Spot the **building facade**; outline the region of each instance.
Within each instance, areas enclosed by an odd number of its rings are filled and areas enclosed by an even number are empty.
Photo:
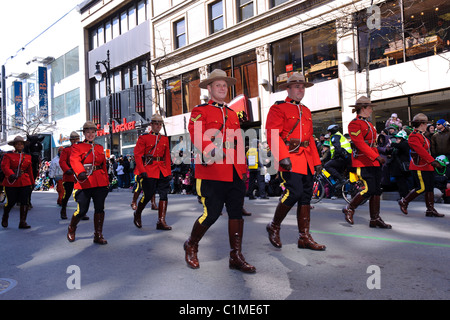
[[[85,94],[83,64],[83,54],[81,50],[82,36],[79,11],[74,8],[13,57],[3,65],[2,80],[2,121],[1,150],[6,151],[13,149],[6,144],[17,135],[40,135],[44,137],[42,159],[51,160],[56,154],[59,147],[69,145],[70,132],[81,128],[86,119]]]

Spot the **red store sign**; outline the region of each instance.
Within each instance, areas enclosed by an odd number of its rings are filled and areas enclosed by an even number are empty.
[[[133,130],[135,129],[136,121],[127,122],[125,118],[123,118],[123,123],[118,125],[116,125],[113,121],[112,126],[112,131],[113,133],[117,133],[126,131]],[[105,132],[105,128],[109,129],[109,123],[108,123],[102,128],[100,128],[100,124],[97,125],[98,130],[97,132],[97,136],[101,136],[110,134],[107,132]]]

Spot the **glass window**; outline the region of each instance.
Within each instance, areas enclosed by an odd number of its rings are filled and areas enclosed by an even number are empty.
[[[53,120],[58,120],[64,118],[65,114],[64,109],[64,94],[53,98],[52,103],[52,116]]]
[[[102,25],[100,26],[99,26],[97,30],[98,40],[98,46],[100,46],[104,44],[105,43],[104,26]]]
[[[234,97],[243,94],[249,98],[257,97],[259,95],[258,90],[258,80],[257,67],[256,54],[255,50],[252,50],[243,54],[233,57],[233,77],[237,79],[234,92]]]
[[[145,83],[149,81],[149,75],[148,70],[147,61],[141,61],[139,65],[140,65],[140,73],[139,71],[140,78],[140,82],[141,84]]]
[[[166,80],[165,84],[166,94],[166,116],[173,116],[178,115],[183,113],[181,87],[181,79],[179,76]]]
[[[52,68],[51,77],[52,85],[61,81],[64,77],[64,56],[61,56],[51,63],[51,70]]]
[[[307,81],[315,83],[336,78],[338,77],[337,54],[337,49],[336,40],[337,42],[335,23],[333,22],[302,33],[303,47],[303,58],[304,74]]]
[[[65,77],[67,77],[78,72],[79,70],[79,51],[78,46],[70,51],[65,55]]]
[[[113,72],[113,81],[112,92],[117,92],[121,91],[121,76],[120,71],[117,70]]]
[[[130,88],[130,72],[128,67],[127,67],[123,69],[122,70],[123,80],[122,85],[123,89],[127,89]]]
[[[138,84],[139,77],[138,76],[138,66],[137,64],[133,64],[131,67],[131,86],[134,86]]]
[[[137,16],[138,20],[138,24],[140,24],[146,20],[146,11],[145,0],[141,0],[143,1],[139,1],[137,5],[137,10],[138,14]]]
[[[136,8],[137,7],[133,6],[128,9],[129,23],[129,28],[130,30],[135,27],[137,22]]]
[[[442,0],[427,0],[426,5],[416,0],[404,0],[404,14],[405,20],[404,24],[405,36],[406,54],[407,60],[411,60],[436,54],[444,50],[448,50],[450,46],[450,2]]]
[[[294,35],[294,36],[278,41],[272,44],[273,67],[274,71],[274,87],[275,91],[278,91],[278,86],[283,83],[287,81],[292,72],[302,72],[301,46],[300,41],[300,35]]]
[[[194,107],[199,104],[200,100],[200,96],[201,90],[198,86],[200,81],[200,76],[198,70],[196,70],[183,74],[182,78],[183,98],[183,108],[184,112],[191,112]]]
[[[66,109],[65,115],[67,116],[71,116],[76,114],[80,112],[80,89],[78,88],[68,92],[65,94],[66,98],[65,100],[66,104],[65,111]]]
[[[111,21],[107,21],[105,24],[105,41],[107,42],[111,40],[112,38],[112,26]]]
[[[90,43],[91,49],[94,49],[98,47],[98,41],[97,34],[97,30],[95,29],[96,30],[92,30],[90,36]]]
[[[120,18],[120,24],[121,34],[123,34],[129,30],[128,27],[128,15],[127,11],[125,11],[121,13]]]
[[[175,45],[175,49],[180,48],[186,45],[186,35],[185,22],[185,18],[174,23],[174,29]]]
[[[209,10],[210,28],[210,32],[211,34],[221,30],[224,28],[224,24],[223,7],[222,1],[218,1],[209,5]]]
[[[381,16],[379,29],[375,28],[369,29],[370,23],[367,9],[357,14],[358,28],[359,54],[360,68],[365,69],[368,63],[370,69],[380,68],[393,63],[403,62],[403,39],[402,34],[401,9],[398,0],[394,1],[388,1],[377,5],[380,9]]]
[[[274,7],[286,2],[290,0],[271,0],[271,7]]]
[[[119,18],[118,16],[114,16],[112,22],[112,37],[115,38],[119,36],[120,34],[120,29]]]
[[[254,15],[254,11],[253,6],[254,8],[253,0],[237,0],[238,16],[238,21],[242,21],[251,17]]]
[[[339,126],[340,132],[344,134],[348,132],[348,128],[342,128],[342,116],[341,109],[331,109],[324,111],[316,112],[312,113],[313,129],[313,133],[315,137],[319,138],[321,134],[327,134],[327,130],[328,126],[332,124],[336,124]]]

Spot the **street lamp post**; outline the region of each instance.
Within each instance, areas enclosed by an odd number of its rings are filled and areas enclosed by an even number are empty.
[[[106,77],[105,82],[106,80],[107,98],[107,109],[109,112],[109,122],[110,144],[110,151],[112,156],[113,142],[113,129],[112,125],[113,121],[113,116],[111,98],[110,73],[111,69],[110,68],[110,52],[108,49],[107,54],[107,59],[105,60],[100,61],[96,61],[96,70],[94,74],[96,80],[100,82],[103,78],[103,74],[100,69],[100,64],[103,65],[106,71]]]

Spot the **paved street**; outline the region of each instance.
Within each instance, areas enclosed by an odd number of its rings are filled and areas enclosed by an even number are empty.
[[[32,199],[34,207],[29,213],[28,222],[33,228],[26,230],[18,230],[18,207],[11,212],[8,229],[0,229],[0,300],[57,299],[101,299],[206,300],[292,300],[315,299],[450,299],[450,205],[437,203],[436,207],[446,218],[426,218],[424,202],[413,202],[408,217],[401,214],[395,201],[382,201],[382,218],[393,226],[392,230],[372,229],[368,227],[368,204],[357,209],[353,227],[346,223],[342,214],[343,200],[324,200],[312,210],[311,231],[316,241],[328,246],[325,252],[298,249],[296,245],[297,231],[295,212],[290,212],[281,229],[283,249],[275,249],[268,241],[265,226],[271,219],[278,199],[246,201],[245,208],[254,215],[245,218],[243,252],[248,262],[256,266],[257,274],[245,274],[228,268],[228,251],[227,216],[222,216],[201,241],[199,251],[200,269],[192,270],[185,265],[183,245],[202,207],[192,195],[170,195],[167,221],[173,228],[172,232],[155,230],[157,213],[147,208],[143,214],[143,229],[137,229],[132,222],[131,191],[111,192],[107,199],[104,235],[109,243],[103,247],[92,242],[93,231],[92,204],[89,214],[90,220],[79,223],[76,242],[70,243],[65,239],[69,220],[60,220],[55,192],[34,192]],[[68,213],[75,211],[75,203],[70,199]]]

